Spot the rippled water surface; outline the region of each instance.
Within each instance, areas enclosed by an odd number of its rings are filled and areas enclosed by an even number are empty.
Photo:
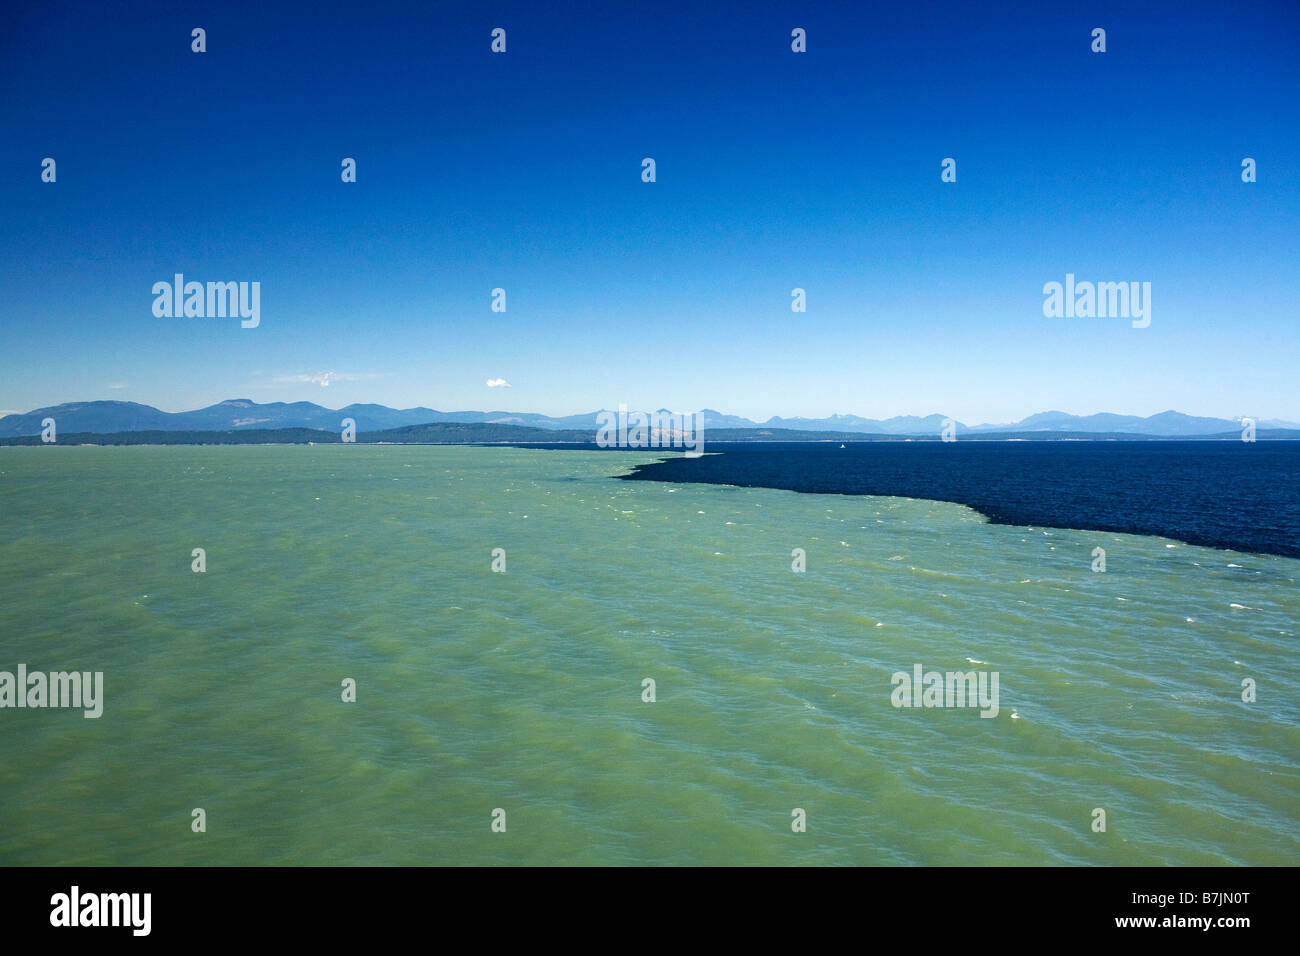
[[[1300,861],[1300,669],[1296,661],[1297,559],[1204,548],[1158,537],[989,523],[964,505],[933,501],[616,479],[653,454],[466,447],[264,446],[254,447],[0,448],[0,669],[103,671],[104,715],[95,721],[74,710],[0,709],[0,862],[11,864],[695,864],[1294,864]],[[1000,712],[891,706],[892,673],[924,669],[998,671]],[[191,833],[191,810],[206,810],[207,833]],[[807,833],[791,832],[792,809],[807,811]],[[192,549],[205,548],[207,572],[191,572]],[[1091,571],[1093,548],[1106,549],[1107,572]],[[507,573],[492,573],[493,548],[505,549]],[[1244,678],[1258,682],[1258,701],[1241,701]],[[490,830],[494,808],[506,810],[506,833]],[[341,701],[343,679],[356,680],[357,702]],[[794,548],[806,551],[806,573],[791,572]],[[1092,831],[1094,808],[1106,810],[1107,832]],[[655,680],[656,702],[642,702],[643,679]]]

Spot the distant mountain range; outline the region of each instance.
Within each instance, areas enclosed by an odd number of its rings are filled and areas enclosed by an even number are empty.
[[[378,404],[353,404],[335,411],[310,402],[261,404],[247,399],[231,399],[195,411],[168,413],[144,404],[115,401],[73,402],[0,417],[0,438],[40,435],[44,418],[53,418],[60,433],[108,434],[149,431],[230,431],[304,428],[338,432],[344,418],[353,418],[358,432],[376,432],[410,426],[443,423],[464,423],[525,426],[538,429],[596,432],[598,411],[562,417],[507,411],[443,411],[427,408],[394,409]],[[1161,437],[1204,437],[1240,433],[1242,426],[1238,420],[1189,416],[1172,410],[1144,417],[1104,413],[1080,416],[1049,410],[1009,424],[956,425],[956,435],[997,436],[1059,433]],[[819,419],[773,417],[762,423],[708,409],[703,410],[705,430],[762,429],[827,432],[839,435],[887,435],[932,437],[940,433],[948,416],[934,414],[924,417],[902,416],[881,420],[841,414]],[[1269,419],[1255,422],[1258,430],[1300,429],[1300,424]]]

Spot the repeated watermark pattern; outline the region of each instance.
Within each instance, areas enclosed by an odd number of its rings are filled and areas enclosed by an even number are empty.
[[[1042,308],[1044,317],[1089,318],[1132,318],[1132,328],[1147,328],[1151,322],[1151,282],[1108,282],[1076,281],[1074,273],[1067,273],[1064,282],[1050,281],[1043,286],[1044,301]]]
[[[913,664],[913,672],[897,671],[891,677],[892,691],[890,697],[891,704],[896,708],[979,708],[981,718],[995,718],[999,712],[999,672],[978,671],[956,672],[925,671],[921,663]]]
[[[155,297],[152,309],[155,317],[185,317],[208,318],[242,317],[241,328],[257,328],[260,323],[260,281],[201,282],[195,281],[186,282],[182,273],[176,273],[172,281],[163,280],[153,283],[152,293]]]
[[[619,404],[617,413],[607,410],[597,413],[597,428],[595,442],[599,448],[658,449],[682,448],[689,459],[703,456],[704,432],[704,412],[682,413],[662,411],[629,413],[627,404]]]
[[[28,670],[27,664],[19,663],[15,672],[0,671],[0,708],[57,709],[61,708],[82,709],[84,717],[94,719],[102,716],[104,707],[103,684],[103,671],[54,671]]]
[[[993,719],[1000,714],[1000,672],[978,669],[943,671],[925,668],[920,662],[890,675],[889,703],[894,710],[977,710],[980,718]],[[1147,280],[1077,280],[1074,271],[1042,284],[1042,317],[1058,319],[1128,319],[1133,329],[1149,329],[1152,321],[1152,282]],[[261,323],[261,280],[195,281],[176,271],[171,278],[152,282],[152,315],[159,319],[239,319],[242,329],[257,329]],[[0,710],[81,710],[84,718],[97,719],[105,714],[103,671],[43,670],[19,662],[13,671],[0,670]],[[594,444],[601,449],[680,450],[690,459],[704,455],[705,412],[632,411],[622,402],[616,409],[596,413]],[[139,936],[151,935],[152,894],[95,892],[73,885],[50,898],[49,925],[58,928],[124,928]],[[483,540],[464,562],[499,592],[527,579],[532,568],[556,557],[518,546],[504,531],[499,538]],[[619,155],[614,177],[621,188],[652,199],[667,196],[684,175],[681,154],[658,152],[667,161],[665,182],[653,190],[642,190],[631,176],[635,166],[641,184],[657,184],[657,158],[641,152],[665,148],[663,143],[637,143]],[[933,195],[936,157],[940,184],[958,184],[957,157],[940,155],[951,150],[962,154],[962,187],[939,190],[944,200],[963,201],[982,173],[976,152],[941,144],[916,162],[912,172]],[[792,582],[783,569],[788,538],[769,547],[756,564],[787,588],[807,594],[829,563],[820,549],[810,574],[807,548],[798,545],[789,551]],[[809,310],[809,286],[790,286],[795,281],[813,286],[815,311],[824,311],[835,296],[805,271],[775,278],[763,293],[764,307],[795,323],[784,312],[784,290],[790,288],[789,312],[804,316]],[[645,720],[672,713],[673,698],[685,696],[680,685],[658,670],[668,695],[662,707],[640,708],[632,698],[634,692],[643,704],[659,704],[655,677],[636,678],[639,667],[619,675],[615,697]],[[1106,549],[1096,545],[1087,553],[1087,543],[1069,548],[1061,560],[1096,592],[1121,581],[1130,562],[1119,544],[1114,573],[1099,579],[1088,574],[1108,574]],[[484,290],[493,316],[508,314],[506,284],[518,281],[505,266],[486,271],[467,296],[478,319],[487,322],[482,310]],[[1070,39],[1073,50],[1095,67],[1104,68],[1122,59],[1123,35],[1117,32],[1117,57],[1095,61],[1084,53],[1107,54],[1107,29],[1076,26]],[[358,704],[358,682],[338,669],[319,678],[312,692],[338,714],[336,703]],[[350,145],[332,146],[312,163],[335,191],[334,162],[342,184],[358,184],[358,156],[340,156]],[[188,578],[177,562],[191,542],[181,538],[167,546],[169,573],[184,578],[196,590],[221,578],[230,552],[218,551],[212,576],[198,581]],[[1107,833],[1107,809],[1087,806],[1095,796],[1070,803],[1069,826],[1100,834]],[[789,51],[800,56],[799,66],[813,64],[806,27],[789,28]],[[1236,177],[1236,157],[1249,146],[1235,146],[1218,160],[1215,176],[1223,180]],[[497,25],[488,31],[487,50],[494,57],[507,54],[507,28]],[[357,444],[357,419],[350,416],[322,427],[338,430],[343,444]],[[380,698],[380,685],[368,682],[366,704],[340,709],[350,717],[364,717]],[[132,279],[125,306],[133,315],[143,305],[140,294],[152,271]],[[60,183],[57,158],[47,155],[39,160],[39,182],[49,185]],[[63,186],[40,194],[59,198],[79,175],[75,157],[65,157]],[[507,835],[507,811],[498,805],[487,813],[489,833]],[[784,799],[768,805],[764,826],[784,832]],[[208,574],[206,547],[189,547],[189,573]],[[808,834],[808,810],[798,806],[790,809],[790,833]],[[207,28],[195,27],[189,31],[189,50],[195,54],[207,54]],[[57,444],[59,430],[53,415],[41,418],[40,443]],[[1240,702],[1252,705],[1259,701],[1256,678],[1240,678]],[[42,146],[21,158],[23,183],[34,188],[31,163],[51,146]],[[504,377],[481,377],[498,369],[487,365],[474,379],[491,389],[513,389]],[[190,831],[197,834],[207,833],[207,809],[197,806],[190,811]],[[1033,315],[1028,287],[1016,283],[1017,316]],[[952,418],[941,419],[939,441],[950,444],[958,441],[958,423]],[[1240,158],[1240,183],[1257,183],[1257,159]],[[1257,442],[1257,419],[1239,417],[1241,443]],[[516,56],[493,64],[505,68],[525,59],[528,37],[517,32]],[[348,199],[361,198],[380,175],[368,164],[366,184],[343,192]],[[528,310],[531,291],[521,281],[511,320]],[[519,827],[510,843],[522,840],[528,829],[527,810],[512,802]],[[906,722],[914,718],[884,710],[883,695],[872,690],[864,697],[880,707],[879,713]],[[482,836],[483,812],[496,798],[476,805],[471,819],[475,834]],[[1173,897],[1133,894],[1133,900],[1164,907]],[[767,38],[783,60],[786,26]],[[173,829],[193,797],[172,804]],[[515,573],[507,575],[507,550],[494,542],[504,539],[515,556]],[[170,35],[174,52],[183,52],[184,25]],[[791,537],[812,547],[818,538],[802,529]],[[475,29],[474,50],[481,57],[485,23]],[[1235,703],[1236,684],[1225,681],[1222,697]],[[1163,332],[1164,320],[1151,336],[1124,337],[1129,342],[1145,342]],[[265,335],[238,339],[242,342],[262,342],[278,322],[273,318]],[[961,449],[944,449],[944,456],[959,456],[971,449],[965,442]],[[342,451],[354,463],[366,448]],[[926,422],[924,439],[933,442],[933,421]],[[176,267],[176,259],[164,259],[156,268]],[[527,378],[510,373],[522,391]],[[588,435],[592,420],[583,416],[582,431]],[[828,815],[818,810],[818,827],[823,828]],[[1235,435],[1228,433],[1224,444],[1236,448]],[[59,448],[47,454],[55,459],[68,453]],[[1243,455],[1259,455],[1259,449],[1236,450]],[[988,733],[1002,732],[1004,725],[989,725]],[[79,429],[65,426],[65,435],[76,435]],[[799,843],[814,843],[817,834]]]

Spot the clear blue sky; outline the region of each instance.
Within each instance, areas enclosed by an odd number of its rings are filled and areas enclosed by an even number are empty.
[[[633,407],[712,408],[749,417],[947,413],[967,422],[1010,421],[1044,409],[1300,418],[1300,4],[626,3],[314,3],[286,12],[269,3],[35,3],[8,10],[0,44],[0,411],[91,399],[137,400],[174,412],[229,398],[574,413],[625,402]],[[261,281],[261,326],[245,330],[234,319],[153,317],[151,286],[178,271],[197,281]],[[1151,327],[1116,318],[1044,318],[1042,286],[1072,271],[1080,280],[1152,282]],[[340,182],[342,157],[358,160],[358,183]],[[490,30],[507,29],[507,53],[490,53]],[[791,288],[807,289],[808,312],[790,312]],[[957,159],[957,183],[940,183],[942,158]],[[207,53],[191,53],[191,28],[207,29]],[[790,51],[792,28],[806,28],[808,53]],[[40,182],[40,161],[57,159],[57,183]],[[489,292],[506,288],[508,312],[492,313]],[[1257,160],[1258,182],[1241,183],[1240,161]],[[1107,53],[1092,54],[1090,32],[1107,29]],[[657,159],[657,183],[640,181],[645,156]],[[305,379],[333,372],[327,387]]]

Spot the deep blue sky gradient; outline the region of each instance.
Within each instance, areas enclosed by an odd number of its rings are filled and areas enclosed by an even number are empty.
[[[572,413],[619,404],[767,416],[950,414],[966,422],[1009,421],[1045,409],[1300,418],[1300,3],[1041,4],[609,3],[482,4],[38,3],[6,11],[0,46],[0,410],[113,397],[180,411],[232,397]],[[246,331],[233,319],[154,318],[150,286],[180,270],[188,279],[261,281],[261,327]],[[1152,282],[1152,325],[1134,330],[1126,319],[1044,319],[1042,285],[1070,271],[1080,279]],[[508,53],[489,52],[492,27],[508,29]],[[940,160],[957,158],[958,183],[940,183]],[[293,379],[323,371],[342,377],[327,388]],[[190,53],[192,27],[207,29],[208,53]],[[340,182],[342,157],[357,158],[358,183]],[[508,313],[490,312],[490,289],[507,289]],[[807,289],[808,313],[790,312],[790,289]],[[808,53],[790,52],[792,27],[808,30]],[[1240,182],[1242,157],[1257,159],[1259,182]],[[1107,28],[1108,53],[1089,51],[1094,26]],[[58,183],[39,181],[44,156],[58,160]],[[657,159],[658,182],[640,182],[642,157]]]

